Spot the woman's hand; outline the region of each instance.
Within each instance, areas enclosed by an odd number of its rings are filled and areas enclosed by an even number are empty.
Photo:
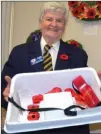
[[[11,79],[9,76],[5,76],[5,79],[7,83],[7,85],[3,92],[4,99],[7,101],[8,101],[8,99],[10,91]]]

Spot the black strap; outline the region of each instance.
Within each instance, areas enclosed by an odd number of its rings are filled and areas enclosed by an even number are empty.
[[[10,102],[16,107],[23,111],[37,112],[47,111],[56,110],[63,110],[63,109],[59,108],[41,108],[29,109],[25,109],[23,108],[14,101],[13,97],[9,98],[11,97],[8,97],[8,101]],[[67,107],[69,108],[64,109],[64,114],[65,112],[65,115],[69,116],[67,115],[72,116],[76,116],[77,115],[77,111],[76,110],[74,111],[70,111],[73,110],[75,108],[80,108],[82,110],[86,109],[85,108],[77,105],[73,105],[71,106]]]
[[[16,107],[23,111],[37,112],[47,111],[59,109],[57,110],[62,110],[64,109],[58,108],[41,108],[29,109],[25,109],[23,108],[14,101],[13,96],[12,98],[8,97],[8,101],[10,102]]]
[[[74,111],[70,111],[73,110],[75,108],[80,108],[78,109],[84,110],[85,108],[78,105],[72,105],[68,107],[69,108],[64,109],[65,116],[66,115],[76,116],[77,115],[77,111],[76,110]]]
[[[23,111],[27,111],[27,110],[18,105],[14,100],[12,96],[11,98],[9,97],[8,96],[8,101],[12,103],[14,106]]]

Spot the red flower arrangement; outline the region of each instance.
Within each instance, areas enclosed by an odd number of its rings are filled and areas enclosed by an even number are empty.
[[[64,60],[68,60],[68,58],[69,58],[67,54],[61,54],[60,57],[60,59]]]
[[[68,2],[69,8],[73,16],[81,20],[92,21],[97,20],[101,20],[101,1],[70,1]]]
[[[71,45],[73,45],[82,49],[83,49],[83,47],[80,43],[75,40],[72,39],[65,42]]]

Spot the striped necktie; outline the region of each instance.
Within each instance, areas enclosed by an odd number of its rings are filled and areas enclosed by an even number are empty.
[[[50,50],[52,46],[46,45],[45,44],[44,51],[45,51],[43,55],[43,65],[44,71],[52,71],[53,70],[52,63],[52,58],[50,53],[49,52],[49,48]]]

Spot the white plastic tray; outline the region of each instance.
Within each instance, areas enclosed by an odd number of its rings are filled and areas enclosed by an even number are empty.
[[[94,90],[94,91],[100,100],[101,100],[101,93],[100,89],[101,87],[101,83],[98,77],[96,71],[92,68],[89,67],[85,68],[71,69],[59,71],[44,72],[34,73],[28,73],[18,74],[14,76],[11,83],[10,96],[11,98],[13,95],[14,100],[20,105],[22,105],[25,109],[28,104],[29,106],[29,102],[32,103],[31,97],[36,94],[43,94],[47,92],[54,87],[59,87],[63,90],[68,87],[72,87],[72,80],[79,75],[82,75],[83,77],[86,81]],[[101,106],[94,108],[90,108],[86,110],[80,111],[79,111],[77,116],[74,117],[68,116],[62,119],[54,119],[54,118],[47,120],[42,120],[27,122],[20,122],[20,117],[22,113],[19,109],[16,108],[13,104],[9,103],[8,106],[5,124],[4,126],[4,130],[8,133],[14,133],[21,132],[34,131],[47,129],[56,128],[66,127],[79,125],[86,124],[97,123],[101,122]]]

